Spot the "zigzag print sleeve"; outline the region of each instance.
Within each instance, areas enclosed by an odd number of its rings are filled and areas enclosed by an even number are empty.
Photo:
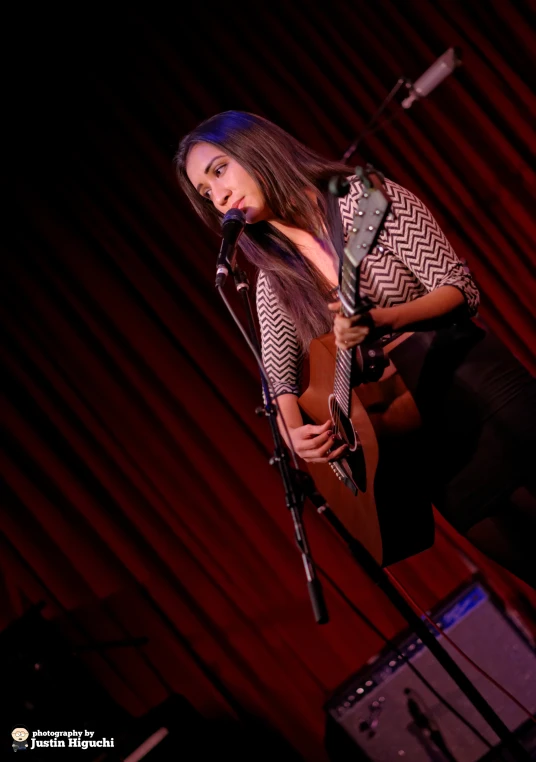
[[[470,316],[476,315],[479,304],[479,293],[472,277],[455,253],[435,219],[425,205],[410,191],[395,183],[386,179],[385,183],[388,194],[392,200],[392,213],[388,217],[384,228],[383,241],[391,250],[417,278],[429,292],[441,286],[450,285],[457,287],[465,297]]]
[[[270,286],[265,273],[261,270],[258,276],[256,294],[257,310],[261,334],[261,345],[263,362],[269,377],[273,384],[275,396],[288,393],[299,395],[303,354],[293,322],[286,313]]]

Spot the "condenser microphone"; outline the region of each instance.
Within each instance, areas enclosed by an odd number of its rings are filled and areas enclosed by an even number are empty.
[[[240,209],[232,208],[224,215],[222,222],[222,233],[223,235],[220,249],[217,260],[216,287],[221,288],[224,284],[228,274],[234,270],[236,255],[236,247],[238,240],[244,229],[246,222],[245,215]]]
[[[451,47],[426,70],[410,87],[410,93],[401,103],[403,108],[408,109],[414,101],[425,97],[443,81],[455,68],[461,64],[461,50],[457,47]]]

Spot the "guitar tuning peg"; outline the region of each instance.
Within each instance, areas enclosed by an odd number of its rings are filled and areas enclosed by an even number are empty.
[[[385,178],[384,174],[373,166],[372,164],[368,163],[367,162],[365,169],[366,173],[369,174],[374,174],[379,178],[382,183],[384,182]]]
[[[366,171],[361,166],[357,166],[354,171],[356,176],[361,180],[366,189],[369,189],[373,186],[367,175]]]
[[[349,193],[350,189],[350,184],[348,180],[344,176],[340,175],[335,175],[330,178],[328,185],[329,192],[333,195],[337,197],[344,197]]]

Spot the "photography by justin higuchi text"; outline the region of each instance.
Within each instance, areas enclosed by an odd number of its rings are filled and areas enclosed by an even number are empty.
[[[114,738],[95,738],[95,731],[70,729],[66,730],[30,730],[23,725],[15,725],[11,733],[13,741],[12,746],[14,752],[30,750],[36,748],[76,748],[81,749],[114,747]]]

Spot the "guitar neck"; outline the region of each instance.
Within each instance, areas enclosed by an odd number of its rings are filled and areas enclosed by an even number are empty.
[[[366,313],[370,308],[370,303],[362,298],[359,291],[360,267],[362,261],[375,245],[392,202],[384,191],[381,183],[375,175],[371,175],[369,180],[363,176],[365,190],[358,203],[358,209],[354,217],[347,245],[344,250],[339,290],[342,311],[345,316],[352,317]],[[350,414],[354,349],[342,350],[338,348],[336,360],[334,393],[340,407],[346,415]]]

